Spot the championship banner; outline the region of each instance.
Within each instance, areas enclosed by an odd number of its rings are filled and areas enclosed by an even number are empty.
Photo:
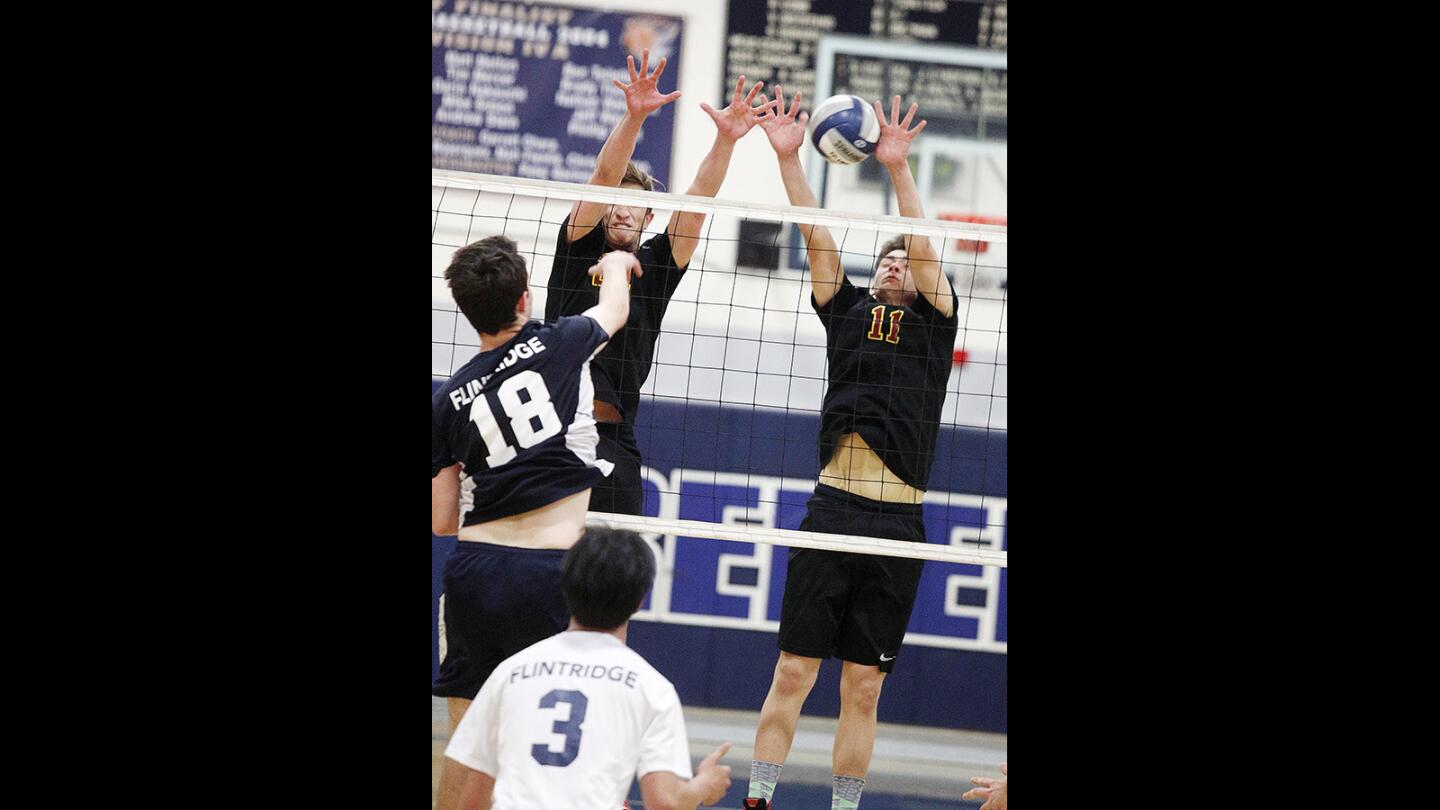
[[[610,81],[629,82],[625,56],[633,53],[638,72],[643,48],[649,48],[651,71],[662,57],[669,60],[659,83],[663,92],[674,91],[678,75],[682,25],[680,17],[609,12],[566,6],[472,0],[432,0],[432,168],[582,183],[590,179],[599,150],[625,110],[624,96]],[[675,105],[666,105],[647,118],[632,159],[668,187],[675,113]]]

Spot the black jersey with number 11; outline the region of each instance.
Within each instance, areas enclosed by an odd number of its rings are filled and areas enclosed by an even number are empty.
[[[820,317],[827,335],[828,386],[823,400],[819,444],[821,467],[828,463],[840,438],[846,433],[857,432],[891,471],[907,484],[924,491],[927,487],[958,327],[958,307],[952,290],[952,314],[946,318],[920,293],[909,306],[886,305],[842,276],[841,287],[824,307],[811,302]]]
[[[593,354],[610,337],[594,319],[584,316],[564,317],[553,323],[529,321],[514,338],[502,346],[479,354],[459,369],[432,397],[432,477],[458,461],[461,465],[463,499],[471,505],[461,524],[470,526],[537,509],[598,484],[611,470],[610,462],[595,457],[598,437],[593,416],[593,389],[588,365]]]

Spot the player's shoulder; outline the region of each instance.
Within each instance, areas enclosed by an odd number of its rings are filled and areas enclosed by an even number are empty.
[[[434,387],[432,395],[432,404],[438,407],[441,403],[449,401],[451,393],[472,383],[478,375],[479,362],[483,353],[478,353],[461,366],[453,371],[449,377]]]
[[[667,263],[671,257],[673,249],[669,234],[663,230],[641,242],[635,253],[641,264]]]
[[[939,326],[958,324],[959,309],[958,302],[958,295],[951,287],[938,295],[949,299],[951,310],[949,315],[942,313],[934,301],[922,293],[917,292],[914,300],[908,308]]]
[[[583,313],[559,317],[553,321],[544,323],[537,327],[536,337],[545,343],[568,340],[585,340],[604,332],[604,328],[592,317]],[[608,332],[604,336],[608,339]]]
[[[847,274],[841,273],[839,284],[833,295],[832,300],[834,306],[841,307],[848,311],[868,304],[871,298],[868,287],[863,289],[854,284],[849,278]]]

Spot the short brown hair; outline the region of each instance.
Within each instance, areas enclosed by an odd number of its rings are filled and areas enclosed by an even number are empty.
[[[626,171],[621,181],[621,185],[628,183],[638,184],[647,191],[653,191],[655,182],[654,178],[643,170],[632,160],[627,162]]]
[[[899,249],[906,249],[906,236],[901,235],[893,238],[882,244],[875,259],[874,269],[878,271],[880,263],[886,255],[892,251]]]
[[[457,305],[475,329],[482,334],[496,334],[515,322],[516,304],[528,288],[528,276],[524,260],[512,240],[501,234],[483,239],[456,251],[444,274]]]

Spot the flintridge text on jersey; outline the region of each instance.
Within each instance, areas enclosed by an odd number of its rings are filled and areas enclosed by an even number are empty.
[[[562,661],[549,661],[521,665],[512,669],[509,682],[543,676],[554,676],[623,682],[629,688],[634,688],[638,673],[622,666],[610,666],[585,664]]]
[[[547,349],[537,336],[523,343],[519,343],[512,347],[493,372],[448,393],[456,411],[473,401],[488,380],[496,374],[514,364],[520,359],[529,358]]]

